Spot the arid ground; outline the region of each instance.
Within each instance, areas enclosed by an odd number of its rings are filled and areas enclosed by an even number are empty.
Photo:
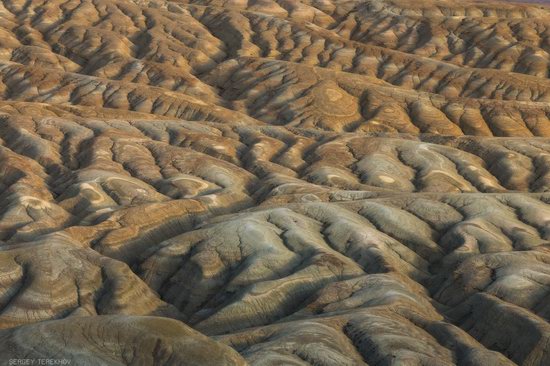
[[[0,365],[58,365],[367,365],[480,366],[507,365],[550,366],[550,5],[501,1],[437,0],[5,0],[0,2]]]

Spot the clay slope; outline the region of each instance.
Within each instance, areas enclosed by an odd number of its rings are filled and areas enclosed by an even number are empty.
[[[15,359],[64,359],[78,365],[548,365],[550,356],[550,7],[501,1],[317,0],[67,0],[6,0],[0,2],[0,365]]]

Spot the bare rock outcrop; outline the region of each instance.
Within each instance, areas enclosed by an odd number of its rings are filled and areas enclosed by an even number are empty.
[[[63,359],[79,365],[508,365],[542,366],[550,363],[550,8],[542,3],[498,1],[406,0],[6,0],[0,2],[0,364],[12,365],[11,360]]]

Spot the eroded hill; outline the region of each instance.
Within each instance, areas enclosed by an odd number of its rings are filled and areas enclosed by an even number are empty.
[[[325,0],[69,0],[65,1],[5,0],[0,5],[0,363],[19,358],[73,359],[73,364],[107,365],[516,365],[543,366],[550,361],[550,6],[495,1]]]

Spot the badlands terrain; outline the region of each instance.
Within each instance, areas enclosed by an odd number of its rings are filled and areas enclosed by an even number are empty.
[[[550,6],[501,1],[411,0],[5,0],[0,2],[0,365],[11,365],[46,359],[78,365],[478,365],[550,365]]]

